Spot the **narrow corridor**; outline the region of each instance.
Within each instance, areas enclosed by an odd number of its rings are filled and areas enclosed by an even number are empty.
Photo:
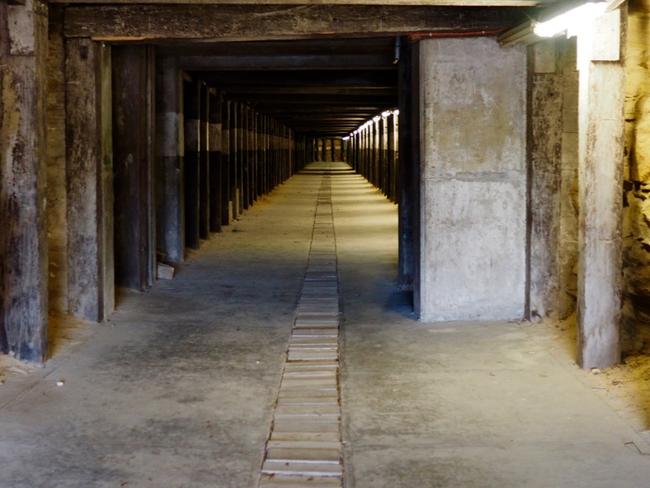
[[[55,358],[36,374],[6,382],[0,398],[0,487],[22,488],[45,487],[193,487],[246,488],[255,486],[261,468],[297,304],[305,274],[322,174],[315,167],[295,176],[242,215],[239,221],[195,252],[172,281],[159,281],[149,292],[120,294],[118,311],[83,344]],[[440,487],[548,487],[633,488],[647,486],[650,470],[643,443],[633,431],[598,395],[544,326],[525,323],[457,323],[424,325],[411,316],[408,297],[394,282],[397,253],[397,208],[360,176],[347,171],[334,171],[330,179],[343,319],[341,395],[346,488]],[[304,487],[332,485],[306,481]],[[269,486],[304,486],[277,483]]]

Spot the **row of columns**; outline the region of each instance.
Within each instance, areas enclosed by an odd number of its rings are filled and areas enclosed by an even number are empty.
[[[344,160],[343,141],[338,138],[314,138],[309,140],[308,145],[308,159],[311,161],[318,161],[335,162]]]
[[[345,159],[355,170],[366,178],[371,183],[382,191],[387,198],[393,202],[397,203],[399,196],[399,112],[395,111],[383,114],[370,120],[350,136],[346,141],[344,152]]]
[[[237,218],[261,196],[271,191],[291,176],[305,164],[304,140],[283,124],[238,100],[232,100],[222,91],[184,73],[176,57],[166,57],[159,61],[158,78],[158,124],[157,128],[161,159],[159,166],[161,187],[158,208],[159,232],[158,251],[163,260],[171,264],[178,264],[184,260],[186,248],[195,249],[214,232],[219,232]]]

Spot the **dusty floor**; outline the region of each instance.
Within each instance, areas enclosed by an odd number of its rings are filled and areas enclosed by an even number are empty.
[[[148,294],[124,293],[110,322],[60,350],[44,369],[6,372],[0,391],[0,488],[81,487],[250,488],[257,477],[291,327],[291,319],[305,268],[319,177],[297,175],[194,254],[173,281],[160,281]],[[411,317],[407,298],[394,284],[396,253],[396,208],[358,176],[333,176],[333,198],[344,316],[342,391],[347,488],[512,487],[633,488],[650,486],[650,450],[636,430],[649,428],[637,413],[618,409],[609,394],[610,372],[595,376],[576,369],[563,331],[552,326],[511,323],[423,325]]]

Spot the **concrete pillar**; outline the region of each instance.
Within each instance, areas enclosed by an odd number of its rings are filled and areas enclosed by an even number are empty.
[[[0,3],[0,111],[2,119],[0,126],[0,218],[3,226],[0,241],[0,351],[13,354],[20,359],[39,362],[44,360],[47,352],[47,276],[46,193],[47,170],[45,121],[46,117],[46,86],[45,71],[47,60],[47,6],[39,1],[26,1],[24,5]]]
[[[150,287],[155,279],[156,252],[153,177],[154,163],[154,109],[155,105],[154,72],[155,53],[152,47],[141,45],[125,45],[112,47],[113,139],[114,173],[114,224],[115,282],[117,286],[140,290]]]
[[[422,41],[420,46],[421,192],[420,228],[421,238],[419,291],[416,309],[422,321],[523,319],[526,289],[526,204],[527,198],[526,117],[527,59],[524,47],[501,49],[495,40],[487,38],[435,39]]]
[[[114,308],[113,165],[112,136],[111,52],[109,47],[87,39],[80,38],[66,40],[66,95],[67,133],[66,137],[68,202],[68,301],[70,314],[94,321],[103,321]]]
[[[166,262],[180,264],[184,258],[185,234],[184,159],[184,132],[183,117],[182,76],[176,58],[161,58],[157,64],[156,89],[156,144],[158,160],[156,171],[157,233],[158,251]]]
[[[198,249],[200,245],[200,147],[201,143],[200,116],[200,87],[198,83],[190,79],[186,79],[183,84],[184,114],[184,131],[185,155],[184,166],[185,172],[184,176],[185,190],[185,230],[186,246],[193,249]]]
[[[621,240],[623,159],[624,155],[624,71],[621,56],[622,20],[620,10],[616,10],[601,17],[578,36],[578,52],[580,76],[579,114],[579,195],[580,205],[579,228],[578,318],[579,334],[579,364],[585,368],[601,368],[613,365],[620,361],[620,329],[622,270]]]

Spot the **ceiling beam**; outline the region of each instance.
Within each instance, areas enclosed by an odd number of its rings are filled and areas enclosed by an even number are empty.
[[[379,55],[294,55],[262,56],[206,56],[202,55],[190,56],[182,56],[178,58],[178,63],[181,68],[192,71],[258,70],[283,70],[287,71],[319,70],[396,70],[393,53]]]
[[[518,8],[467,8],[416,6],[339,5],[261,5],[257,4],[247,5],[96,5],[68,6],[65,10],[64,35],[68,37],[88,37],[109,42],[147,42],[166,39],[198,39],[220,41],[244,41],[306,38],[320,36],[353,36],[391,35],[424,32],[443,34],[471,33],[478,35],[495,34],[521,21],[523,13]]]
[[[157,4],[161,5],[170,4],[228,5],[232,4],[283,5],[354,5],[387,6],[457,6],[466,7],[470,6],[477,7],[529,7],[553,3],[554,0],[138,0],[138,4]],[[133,0],[48,0],[49,3],[58,4],[126,4],[133,3]]]

